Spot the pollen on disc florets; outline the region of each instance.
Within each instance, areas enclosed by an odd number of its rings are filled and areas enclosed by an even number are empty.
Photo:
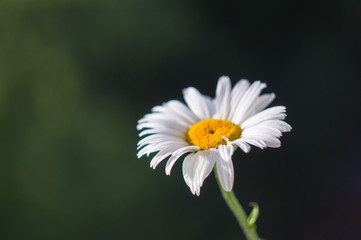
[[[226,120],[214,119],[207,119],[198,122],[191,126],[188,130],[186,134],[186,140],[189,144],[198,146],[202,149],[205,150],[213,148],[218,148],[219,145],[225,145],[226,141],[223,136],[227,138],[231,141],[238,139],[240,136],[242,131],[240,127]]]

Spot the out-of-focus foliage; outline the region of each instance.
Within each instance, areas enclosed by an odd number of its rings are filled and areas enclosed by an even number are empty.
[[[336,3],[317,1],[232,1],[214,2],[208,1],[122,0],[89,1],[77,0],[2,0],[0,6],[0,239],[241,239],[241,233],[231,214],[223,203],[214,179],[207,179],[200,198],[192,196],[182,178],[180,161],[169,177],[165,176],[162,164],[156,171],[149,169],[149,158],[136,159],[136,121],[153,106],[174,98],[181,99],[181,89],[191,85],[198,87],[202,92],[213,96],[217,78],[223,74],[230,75],[234,83],[240,78],[261,79],[278,95],[275,104],[287,105],[289,116],[287,120],[295,129],[284,137],[282,149],[253,150],[249,155],[238,153],[234,156],[236,173],[235,191],[244,205],[252,201],[259,202],[261,211],[257,226],[260,235],[270,239],[354,239],[361,214],[359,203],[361,196],[358,130],[353,127],[360,122],[359,65],[361,15],[359,1],[344,1]]]

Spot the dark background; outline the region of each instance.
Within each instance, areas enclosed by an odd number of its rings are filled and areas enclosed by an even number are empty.
[[[164,174],[164,162],[154,171],[149,168],[150,158],[136,159],[137,132],[135,128],[137,120],[150,111],[151,107],[172,99],[182,99],[181,89],[195,85],[202,93],[214,96],[218,76],[229,75],[234,85],[240,78],[265,81],[269,86],[264,92],[275,92],[277,97],[273,105],[287,105],[287,122],[293,126],[293,131],[282,136],[282,148],[261,150],[254,148],[248,155],[237,151],[233,158],[236,176],[234,190],[245,208],[250,201],[257,201],[262,209],[257,228],[260,235],[270,240],[309,239],[361,239],[361,155],[360,125],[361,0],[335,1],[213,1],[125,0],[87,1],[77,0],[49,1],[1,0],[0,5],[0,239],[244,239],[241,231],[222,199],[213,175],[207,178],[199,197],[193,196],[184,182],[181,171],[181,161],[177,162],[170,177]]]

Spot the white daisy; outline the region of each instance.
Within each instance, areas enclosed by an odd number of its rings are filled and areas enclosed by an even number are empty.
[[[276,148],[281,146],[279,139],[283,132],[291,131],[291,126],[284,122],[286,108],[282,105],[264,109],[276,98],[274,93],[260,95],[266,84],[259,81],[250,84],[248,80],[242,79],[232,89],[229,77],[223,75],[218,81],[215,98],[203,95],[197,89],[190,87],[182,90],[186,104],[176,100],[172,100],[161,105],[153,107],[152,113],[146,115],[138,121],[137,129],[141,131],[139,136],[144,138],[139,141],[137,158],[157,152],[151,161],[150,166],[155,169],[160,162],[168,158],[165,169],[166,174],[169,175],[174,164],[182,155],[187,154],[183,162],[183,178],[193,194],[200,195],[200,189],[205,179],[211,172],[215,164],[222,187],[226,191],[232,191],[234,176],[232,157],[234,150],[238,147],[246,153],[250,151],[252,145],[262,149],[266,147]]]

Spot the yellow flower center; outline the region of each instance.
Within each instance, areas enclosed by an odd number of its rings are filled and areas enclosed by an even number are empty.
[[[203,120],[198,122],[189,128],[186,134],[186,140],[189,144],[198,146],[204,150],[214,148],[218,148],[218,145],[226,145],[226,140],[222,136],[226,137],[231,141],[238,139],[240,136],[242,131],[240,127],[230,122],[225,120],[213,119]]]

